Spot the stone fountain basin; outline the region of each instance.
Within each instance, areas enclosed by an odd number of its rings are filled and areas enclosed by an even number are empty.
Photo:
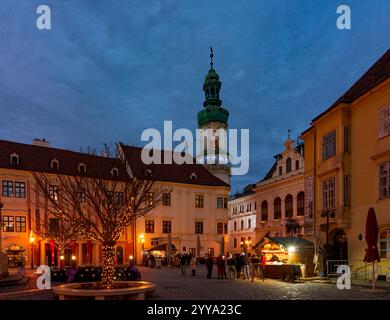
[[[154,294],[156,288],[156,284],[144,281],[114,281],[112,289],[104,290],[106,289],[98,289],[102,282],[94,282],[72,283],[57,286],[53,288],[54,292],[58,295],[60,300],[90,299],[99,300],[142,300]]]

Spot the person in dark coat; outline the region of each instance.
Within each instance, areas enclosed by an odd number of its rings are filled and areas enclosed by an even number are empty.
[[[188,264],[188,260],[187,255],[188,254],[184,253],[181,255],[180,262],[182,276],[185,276],[186,274],[186,269]]]
[[[235,278],[240,279],[241,275],[242,261],[238,258],[240,257],[236,255],[235,261],[235,265],[237,274],[237,277]]]
[[[217,265],[218,275],[218,279],[227,279],[226,270],[225,258],[220,255],[217,259]]]
[[[250,278],[249,269],[249,260],[247,255],[243,252],[242,252],[239,258],[241,267],[242,267],[243,271],[244,279],[248,279]]]
[[[210,256],[212,255],[207,255],[207,257],[205,263],[207,270],[207,278],[211,279],[212,277],[212,273],[214,262],[213,257]]]
[[[237,279],[236,266],[236,260],[231,253],[228,253],[227,263],[229,275],[229,277],[232,281],[232,279]]]

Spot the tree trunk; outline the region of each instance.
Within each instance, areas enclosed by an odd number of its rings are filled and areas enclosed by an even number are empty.
[[[60,257],[64,257],[65,250],[65,246],[60,244],[58,246],[58,256],[57,254],[58,265],[61,270],[63,269],[65,265],[64,266],[65,261],[60,259],[62,258]]]
[[[111,289],[112,287],[113,278],[115,269],[114,265],[115,259],[115,249],[114,245],[110,244],[102,244],[103,261],[102,282],[103,289]]]

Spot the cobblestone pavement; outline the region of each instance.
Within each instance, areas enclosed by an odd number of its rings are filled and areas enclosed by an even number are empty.
[[[154,300],[229,300],[321,300],[356,300],[361,299],[368,300],[390,300],[390,293],[386,294],[385,290],[379,290],[375,293],[370,292],[371,289],[355,287],[353,286],[351,290],[338,290],[334,284],[308,282],[294,283],[290,283],[272,279],[265,279],[265,281],[257,280],[253,283],[249,280],[230,280],[206,279],[205,266],[199,266],[195,277],[188,275],[182,277],[180,269],[160,269],[140,268],[143,280],[151,281],[157,284],[158,286]]]
[[[302,282],[300,283],[289,283],[274,279],[257,280],[253,283],[249,280],[230,280],[206,279],[205,266],[199,266],[195,277],[190,276],[190,269],[187,270],[188,275],[182,277],[180,269],[154,269],[143,267],[139,268],[142,275],[142,280],[153,282],[157,284],[157,288],[156,293],[152,300],[330,300],[390,300],[390,291],[387,295],[385,290],[380,290],[373,294],[370,289],[353,286],[351,290],[338,290],[335,284]],[[57,297],[51,290],[43,293],[26,296],[15,297],[12,299],[25,300],[53,300]],[[33,281],[31,281],[23,288],[12,288],[11,291],[28,290],[32,285]],[[0,294],[6,292],[5,288],[0,288]]]

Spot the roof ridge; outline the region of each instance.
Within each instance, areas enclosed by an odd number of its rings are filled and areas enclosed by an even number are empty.
[[[30,147],[33,148],[42,148],[42,149],[58,151],[65,152],[86,156],[97,158],[107,159],[116,160],[121,159],[118,157],[107,157],[100,155],[95,155],[76,151],[72,150],[55,147],[36,145],[26,143],[4,140],[0,139],[0,143],[6,143],[13,144]]]

